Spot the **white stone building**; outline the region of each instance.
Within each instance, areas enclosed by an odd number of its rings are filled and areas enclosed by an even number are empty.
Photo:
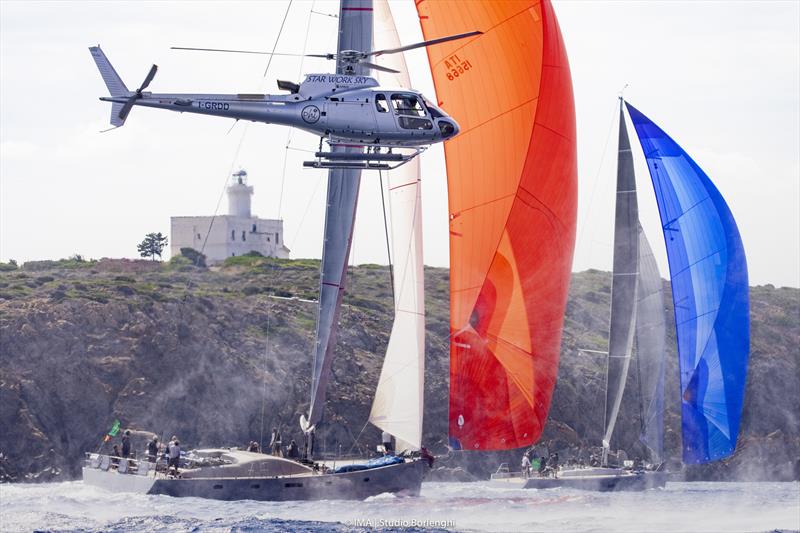
[[[239,256],[255,251],[269,257],[288,258],[290,250],[284,245],[283,221],[258,218],[251,213],[251,200],[253,193],[253,187],[247,184],[247,174],[243,169],[234,174],[231,185],[227,188],[228,204],[228,214],[216,216],[185,216],[171,217],[171,233],[170,244],[172,257],[180,255],[180,248],[192,248],[203,253],[210,265],[217,264],[232,256]]]

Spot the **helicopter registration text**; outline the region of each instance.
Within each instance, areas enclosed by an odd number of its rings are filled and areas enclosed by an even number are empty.
[[[198,108],[202,109],[211,110],[230,110],[230,104],[223,102],[199,101],[197,103]]]

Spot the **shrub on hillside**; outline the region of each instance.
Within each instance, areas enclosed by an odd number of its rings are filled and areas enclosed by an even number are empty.
[[[200,252],[190,247],[181,247],[180,250],[181,256],[189,260],[192,265],[199,267],[206,267],[206,256]]]
[[[11,271],[17,270],[18,268],[17,262],[15,260],[11,259],[6,263],[0,262],[0,272]]]

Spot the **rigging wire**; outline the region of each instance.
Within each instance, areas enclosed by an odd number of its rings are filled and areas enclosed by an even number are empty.
[[[299,148],[290,146],[286,146],[286,150],[298,151],[300,152],[311,153],[315,153],[315,151],[313,150]]]
[[[270,352],[270,319],[271,315],[270,310],[272,303],[267,303],[265,331],[264,366],[263,366],[265,377],[263,382],[259,444],[259,448],[263,451],[264,437],[264,420],[266,411],[267,395],[267,382],[266,377],[268,360]],[[278,33],[274,42],[272,52],[275,52],[285,26],[293,1],[289,0]],[[266,78],[274,56],[270,55],[262,78]]]
[[[294,243],[295,243],[301,231],[310,209],[313,203],[313,201],[322,182],[323,174],[318,177],[317,182],[311,195],[310,195],[299,224],[297,229],[289,245],[290,249],[294,247]]]
[[[288,150],[292,149],[298,151],[313,152],[309,150],[298,149],[290,147],[294,128],[290,128],[287,137],[285,145],[284,158],[282,168],[278,208],[278,219],[282,219],[282,204],[284,192],[288,154]],[[316,0],[312,3],[307,20],[304,42],[303,48],[299,65],[298,80],[302,77],[307,48],[310,34],[311,16]]]
[[[338,15],[334,14],[327,13],[316,11],[313,10],[313,6],[311,12],[311,13],[315,14],[329,17],[334,18],[338,18]]]
[[[382,175],[382,171],[379,169],[379,184],[383,214],[383,220],[384,224],[387,254],[390,278],[391,287],[393,302],[395,299],[394,275],[390,244],[386,212],[386,208]]]
[[[289,0],[280,28],[272,49],[272,52],[267,63],[263,76],[266,79],[267,74],[276,50],[279,40],[284,28],[293,0]]]
[[[215,221],[218,215],[221,203],[227,189],[229,179],[233,172],[233,168],[240,152],[247,130],[247,124],[242,132],[229,168],[224,180],[223,186],[217,201],[215,209],[210,221],[200,252],[201,255],[203,254],[208,240],[210,236]],[[198,256],[195,262],[199,262],[201,256]]]
[[[588,217],[591,212],[600,176],[602,170],[614,124],[616,123],[616,116],[618,108],[618,103],[615,101],[611,119],[597,171],[594,178],[587,208],[587,219],[584,219],[581,224],[576,242],[578,244],[582,244]],[[594,235],[594,231],[595,225],[592,225],[593,230],[591,235]]]

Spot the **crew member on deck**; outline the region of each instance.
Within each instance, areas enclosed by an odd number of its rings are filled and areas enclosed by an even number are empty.
[[[180,458],[180,444],[177,437],[173,436],[173,438],[170,444],[168,452],[169,454],[169,460],[168,469],[174,467],[174,471],[175,475],[178,475],[178,470]]]
[[[288,458],[295,460],[299,459],[299,450],[296,442],[293,438],[289,445],[287,450],[287,454]]]
[[[271,436],[270,445],[271,452],[273,456],[282,456],[281,445],[281,436],[277,429],[278,428],[273,428]]]
[[[530,477],[531,469],[531,463],[527,453],[523,454],[521,465],[523,477],[527,478]]]
[[[390,455],[394,454],[394,449],[392,443],[392,435],[386,431],[382,431],[382,446],[383,444],[385,454]]]
[[[126,430],[122,438],[122,458],[128,458],[130,454],[131,448],[130,437],[131,433],[130,430]]]
[[[553,477],[557,479],[558,472],[559,460],[559,456],[557,452],[554,452],[551,456],[550,461],[550,465],[553,473]]]
[[[159,448],[158,437],[154,436],[152,440],[148,442],[147,448],[148,456],[148,461],[151,463],[155,463],[157,459],[158,451]]]

